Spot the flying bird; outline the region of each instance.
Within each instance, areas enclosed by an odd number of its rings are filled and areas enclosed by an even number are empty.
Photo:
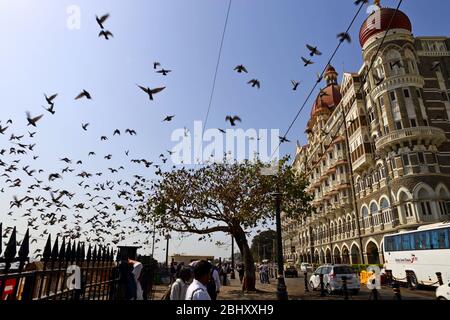
[[[232,126],[236,126],[236,122],[239,121],[237,122],[242,122],[239,116],[226,116],[226,117],[225,121],[229,121],[231,125]]]
[[[85,123],[87,124],[82,124],[82,129],[85,131],[87,131],[87,127],[89,126],[89,123]]]
[[[307,67],[309,65],[314,64],[314,62],[312,60],[304,58],[305,57],[301,57],[302,61],[304,62],[304,66]]]
[[[165,88],[166,87],[162,87],[153,89],[148,88],[138,85],[139,88],[143,91],[148,94],[150,100],[153,101],[154,99],[153,95],[154,95],[164,90]]]
[[[96,20],[99,25],[101,29],[104,29],[104,26],[103,25],[107,19],[108,19],[110,15],[108,14],[106,14],[100,17],[96,16]]]
[[[241,65],[239,65],[235,67],[234,70],[235,71],[237,71],[239,73],[248,73],[248,72],[245,66]]]
[[[30,113],[30,112],[27,111],[26,113],[27,117],[28,125],[29,127],[30,125],[36,127],[37,122],[43,117],[43,115],[39,115],[39,116],[33,118]]]
[[[168,74],[169,73],[173,71],[169,70],[165,70],[164,68],[155,72],[162,74],[163,76],[167,76]]]
[[[291,82],[293,86],[293,91],[297,91],[298,87],[300,84],[300,82],[293,80]]]
[[[102,37],[102,36],[107,40],[111,39],[108,37],[114,37],[114,36],[108,29],[107,31],[103,30],[99,33],[99,35],[97,36]]]
[[[260,81],[256,79],[253,79],[251,80],[247,83],[252,85],[252,87],[258,87],[256,88],[260,89]]]
[[[46,100],[48,104],[53,106],[54,105],[53,101],[58,95],[59,94],[54,94],[49,97],[45,94],[44,95]]]
[[[310,52],[310,56],[313,57],[314,55],[318,55],[319,56],[323,54],[318,50],[318,48],[317,47],[313,47],[313,46],[307,44],[306,46]]]
[[[162,65],[158,62],[154,62],[153,65],[155,70]]]
[[[166,116],[164,120],[162,121],[164,122],[168,122],[172,121],[175,116],[176,115],[172,115],[170,116]]]
[[[340,33],[336,36],[338,37],[340,42],[348,41],[346,42],[351,43],[351,39],[350,35],[346,32],[341,32],[343,33]]]
[[[74,99],[77,100],[78,100],[82,98],[86,98],[90,100],[92,100],[92,96],[91,95],[88,91],[84,90]]]

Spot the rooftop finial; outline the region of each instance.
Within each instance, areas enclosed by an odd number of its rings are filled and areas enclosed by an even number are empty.
[[[379,7],[381,8],[381,4],[379,3],[382,1],[378,0],[374,0],[374,4]]]

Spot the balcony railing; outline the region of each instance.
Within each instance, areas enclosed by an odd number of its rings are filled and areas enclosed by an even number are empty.
[[[445,133],[442,129],[434,127],[412,127],[414,128],[409,128],[395,131],[391,133],[381,137],[376,141],[376,149],[382,149],[388,146],[394,145],[396,144],[413,140],[422,140],[437,146],[441,145],[447,139]]]

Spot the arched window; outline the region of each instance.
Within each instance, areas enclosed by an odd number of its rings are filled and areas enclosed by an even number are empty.
[[[386,198],[382,198],[381,203],[380,201],[380,206],[381,210],[388,209],[389,207],[389,202]]]
[[[374,214],[378,212],[378,207],[376,203],[374,201],[370,206],[370,213]]]
[[[418,197],[420,201],[420,210],[422,215],[425,216],[430,216],[432,215],[431,200],[430,202],[431,197],[430,193],[424,188],[422,188],[418,193]]]
[[[362,216],[363,217],[367,217],[369,215],[369,211],[368,211],[367,207],[363,207],[361,212]]]
[[[418,73],[417,62],[416,64],[416,59],[413,53],[410,49],[406,49],[405,51],[405,55],[407,60],[409,71],[409,73],[413,74],[417,74]]]
[[[404,72],[403,63],[401,55],[398,50],[392,49],[391,49],[386,55],[387,62],[391,71],[392,75],[399,75],[403,73]]]

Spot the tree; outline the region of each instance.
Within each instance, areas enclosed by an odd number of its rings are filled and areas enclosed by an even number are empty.
[[[276,245],[276,231],[272,230],[268,230],[260,233],[253,238],[251,247],[251,251],[253,255],[254,260],[260,262],[265,259],[271,260],[275,262],[276,258],[274,255],[276,248],[274,245]]]
[[[278,190],[283,193],[284,200],[282,210],[291,217],[307,214],[311,211],[309,204],[311,197],[304,192],[307,185],[306,180],[295,172],[287,163],[288,158],[280,161],[277,176],[270,176],[264,175],[264,170],[269,166],[259,162],[246,161],[242,163],[231,162],[216,163],[205,166],[195,170],[183,168],[169,172],[160,173],[160,181],[154,181],[150,189],[149,199],[139,212],[143,222],[156,221],[156,225],[161,234],[173,232],[196,234],[200,235],[199,240],[205,240],[214,233],[221,232],[233,236],[240,251],[245,265],[245,279],[242,290],[249,291],[255,291],[255,267],[248,241],[248,234],[258,226],[266,226],[274,217],[274,201],[272,193]]]

